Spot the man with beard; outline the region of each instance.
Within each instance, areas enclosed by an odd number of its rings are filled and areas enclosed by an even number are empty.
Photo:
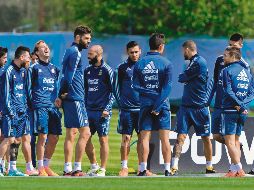
[[[6,152],[9,145],[15,142],[15,137],[17,141],[22,141],[22,149],[24,156],[27,165],[31,171],[35,171],[32,165],[31,157],[30,134],[30,129],[27,112],[27,102],[26,73],[25,65],[30,61],[30,50],[26,47],[21,46],[16,49],[15,54],[15,58],[7,69],[4,76],[4,97],[5,99],[3,111],[3,133],[5,138],[0,146],[0,163],[1,163],[3,156]],[[16,164],[16,160],[10,162],[10,169],[7,176],[25,176],[27,175],[17,170]],[[0,172],[2,175],[2,167],[0,164]]]
[[[36,146],[37,157],[38,163],[39,176],[59,176],[49,168],[49,164],[53,154],[60,135],[62,134],[61,123],[61,114],[54,104],[55,99],[57,98],[59,77],[60,70],[56,67],[49,61],[50,55],[50,50],[48,46],[44,41],[40,40],[35,45],[34,51],[38,58],[38,61],[29,67],[28,72],[28,85],[29,99],[31,104],[31,108],[34,112],[34,125],[31,125],[34,127],[33,132],[38,135],[38,140]],[[48,141],[45,148],[46,139]]]
[[[65,158],[64,171],[63,176],[84,176],[84,173],[82,172],[81,165],[82,158],[85,151],[86,145],[88,140],[91,135],[84,101],[84,69],[83,63],[81,59],[81,52],[83,49],[87,49],[91,41],[91,34],[92,32],[90,28],[86,26],[78,26],[74,32],[74,41],[71,47],[67,49],[63,58],[62,67],[62,76],[59,95],[59,98],[56,99],[55,104],[58,108],[63,104],[64,117],[64,121],[66,129],[66,136],[64,144],[64,150]],[[75,140],[76,135],[79,131],[79,137],[76,145],[75,156],[74,170],[72,170],[72,163],[73,147]]]
[[[109,125],[112,112],[112,105],[114,101],[113,90],[113,72],[109,65],[107,65],[103,59],[103,48],[99,45],[93,45],[89,50],[88,54],[88,58],[90,66],[86,68],[84,73],[85,93],[85,102],[88,115],[90,130],[92,135],[94,135],[96,131],[99,137],[100,147],[100,155],[101,163],[100,167],[88,174],[96,176],[105,176],[107,162],[109,149],[108,142]],[[96,165],[96,159],[94,147],[91,140],[92,137],[90,137],[87,144],[86,151],[91,164]]]
[[[206,173],[216,173],[212,165],[212,146],[210,138],[210,113],[208,108],[206,105],[206,94],[207,88],[208,72],[206,60],[197,53],[197,48],[195,42],[191,40],[183,42],[182,49],[185,60],[189,60],[189,63],[185,71],[179,75],[178,83],[179,82],[184,84],[184,90],[182,98],[182,103],[177,114],[177,121],[176,132],[178,133],[176,142],[175,143],[173,151],[171,175],[177,175],[178,167],[178,161],[180,157],[183,145],[189,130],[192,125],[195,130],[197,136],[201,136],[204,146],[204,153],[206,160]]]

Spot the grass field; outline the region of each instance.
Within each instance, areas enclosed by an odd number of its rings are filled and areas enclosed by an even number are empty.
[[[254,178],[230,179],[219,177],[212,178],[200,177],[168,177],[170,178],[162,177],[146,178],[140,177],[118,178],[112,176],[119,175],[118,174],[120,167],[120,154],[119,152],[121,137],[116,131],[118,112],[114,109],[111,123],[111,127],[109,136],[110,152],[107,170],[107,175],[112,177],[100,178],[94,178],[90,177],[84,178],[54,178],[32,177],[6,177],[0,178],[0,190],[5,189],[24,189],[28,190],[33,189],[40,189],[42,188],[46,190],[69,189],[105,189],[109,190],[114,189],[147,189],[145,190],[164,189],[178,190],[185,189],[203,189],[207,188],[212,189],[241,189],[241,190],[254,188]],[[63,149],[64,133],[60,138],[57,148],[51,163],[52,167],[57,173],[62,174],[64,161]],[[129,163],[129,167],[136,170],[137,168],[136,143],[131,148]],[[22,170],[24,170],[25,161],[20,150],[18,161],[18,167]],[[90,166],[87,158],[84,154],[83,166],[83,170],[88,170]],[[99,151],[98,137],[95,135],[93,141],[96,147],[97,156],[99,154],[98,149]],[[135,134],[132,141],[137,139]],[[65,132],[64,127],[62,132]]]

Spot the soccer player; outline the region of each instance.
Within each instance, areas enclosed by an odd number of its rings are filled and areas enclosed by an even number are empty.
[[[169,141],[169,134],[171,127],[170,117],[171,117],[170,109],[169,96],[171,90],[172,80],[172,65],[170,61],[162,56],[161,55],[164,50],[165,38],[164,34],[155,33],[150,36],[149,40],[150,52],[148,52],[146,56],[141,59],[135,64],[133,74],[133,85],[134,89],[138,91],[140,100],[139,128],[140,132],[141,142],[141,155],[140,171],[138,176],[147,176],[146,169],[147,171],[147,163],[149,151],[149,143],[152,130],[158,130],[162,146],[162,152],[164,160],[165,176],[170,176],[170,167],[171,149]]]
[[[37,155],[38,163],[39,176],[59,176],[55,172],[50,169],[49,164],[53,154],[60,135],[62,134],[61,123],[61,114],[59,110],[55,107],[54,102],[58,95],[58,89],[59,76],[60,70],[50,62],[50,50],[48,46],[44,41],[40,40],[35,45],[34,51],[38,58],[38,61],[29,67],[28,72],[28,85],[29,99],[31,104],[31,108],[34,112],[34,124],[31,125],[34,127],[33,132],[38,135],[38,140],[36,146],[36,151]]]
[[[26,79],[27,75],[26,70],[24,67],[26,63],[30,62],[30,50],[26,47],[21,46],[16,49],[15,54],[15,58],[7,69],[5,73],[4,82],[4,97],[5,99],[3,113],[3,133],[5,138],[0,147],[0,161],[2,161],[3,156],[6,152],[9,145],[15,142],[15,137],[17,141],[22,141],[22,149],[26,162],[26,167],[32,175],[36,173],[36,171],[32,165],[31,159],[30,132],[27,111],[27,96]],[[10,161],[10,169],[8,173],[9,176],[25,176],[27,175],[17,170],[16,161]],[[2,166],[0,166],[0,171],[2,171]],[[12,154],[12,152],[9,153]]]
[[[245,121],[248,113],[247,108],[247,104],[254,98],[253,94],[252,77],[249,71],[239,63],[241,58],[241,53],[240,49],[235,47],[230,46],[225,49],[223,56],[224,62],[226,66],[220,74],[219,81],[219,85],[221,85],[223,89],[222,98],[222,110],[223,108],[222,117],[222,134],[225,140],[226,145],[232,162],[230,168],[229,172],[224,176],[228,177],[240,177],[245,176],[242,166],[240,162],[239,139]]]
[[[86,68],[84,72],[85,94],[85,103],[87,111],[89,121],[89,125],[91,133],[93,136],[96,131],[99,137],[100,147],[100,157],[101,163],[100,167],[96,170],[89,172],[89,175],[98,176],[105,176],[107,160],[108,158],[109,148],[108,141],[109,125],[112,113],[112,105],[114,101],[113,90],[113,72],[109,65],[103,60],[103,48],[99,45],[93,45],[88,52],[88,58],[90,66]],[[91,164],[91,166],[96,164],[96,159],[94,147],[92,143],[92,136],[91,136],[88,141],[86,149],[87,154]]]
[[[210,113],[208,108],[206,105],[207,101],[206,94],[207,88],[208,72],[206,60],[197,53],[197,48],[195,42],[191,40],[183,42],[182,49],[185,60],[189,60],[189,63],[185,71],[179,75],[178,83],[179,82],[184,84],[184,90],[182,98],[182,103],[177,114],[177,121],[176,132],[178,133],[176,142],[174,146],[172,162],[171,175],[177,175],[178,171],[178,163],[184,142],[188,133],[189,128],[193,125],[197,136],[201,136],[204,146],[204,152],[206,160],[206,173],[216,173],[212,165],[212,145],[210,139]]]
[[[82,158],[85,151],[86,145],[88,140],[91,135],[85,106],[84,101],[84,66],[81,59],[81,52],[83,49],[87,49],[91,41],[91,34],[92,32],[90,28],[86,26],[78,26],[74,32],[74,41],[71,47],[67,49],[63,58],[62,67],[62,73],[61,86],[58,98],[55,103],[58,108],[63,104],[64,117],[64,121],[66,129],[66,134],[64,146],[65,161],[64,168],[64,176],[84,176],[84,173],[82,172],[81,165]],[[72,163],[73,147],[76,135],[79,131],[79,137],[76,145],[75,156],[74,170],[72,170]]]
[[[2,117],[4,101],[3,95],[4,97],[4,90],[3,92],[4,86],[3,79],[5,71],[5,66],[7,62],[7,58],[8,50],[7,48],[0,47],[0,143],[2,142],[4,138],[1,131],[2,131]],[[5,172],[5,159],[3,159],[1,164],[3,169],[2,173],[0,171],[0,176],[3,173]]]

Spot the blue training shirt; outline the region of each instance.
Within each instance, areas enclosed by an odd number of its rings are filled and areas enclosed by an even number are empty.
[[[68,93],[68,94],[65,100],[76,101],[84,101],[84,66],[81,60],[81,52],[82,50],[78,48],[78,44],[74,43],[73,43],[71,47],[67,49],[64,55],[62,65],[62,77],[60,87],[59,98],[61,94]]]
[[[3,110],[4,102],[5,101],[4,98],[4,76],[6,67],[5,66],[1,66],[3,67],[0,67],[0,112],[4,111]]]
[[[21,113],[25,113],[27,110],[27,90],[26,83],[27,73],[26,69],[22,67],[20,69],[13,61],[7,68],[5,73],[4,76],[4,97],[5,99],[3,112],[4,114],[9,115],[15,116],[17,114]]]
[[[60,70],[55,66],[53,64],[44,62],[40,59],[39,61],[30,66],[28,70],[28,88],[29,100],[31,101],[32,107],[32,108],[36,109],[41,108],[54,107],[54,102],[57,97],[58,93],[58,86]]]
[[[120,109],[122,110],[129,111],[139,111],[140,109],[140,104],[139,95],[137,91],[133,89],[133,73],[134,67],[136,62],[134,62],[129,59],[128,59],[116,69],[114,75],[114,87],[113,92]]]
[[[101,65],[97,67],[92,65],[86,68],[84,72],[85,94],[85,102],[86,108],[87,110],[100,111],[111,111],[114,100],[113,92],[113,72],[109,65],[107,65],[102,59],[102,61]]]
[[[172,64],[169,60],[162,56],[161,56],[159,52],[148,52],[146,56],[141,59],[135,64],[133,74],[133,85],[134,89],[138,91],[139,93],[141,107],[153,106],[153,111],[159,112],[163,109],[170,110],[169,95],[171,91],[172,81]]]
[[[178,83],[179,82],[184,84],[184,89],[182,99],[182,106],[190,107],[195,108],[201,108],[206,106],[207,100],[207,89],[208,73],[207,64],[206,60],[202,57],[200,55],[196,54],[190,60],[190,62],[185,71],[179,75]]]

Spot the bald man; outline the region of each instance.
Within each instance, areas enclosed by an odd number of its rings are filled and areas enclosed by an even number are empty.
[[[88,58],[90,66],[85,69],[84,73],[85,95],[85,103],[88,115],[89,124],[91,133],[93,136],[97,132],[99,137],[100,145],[100,155],[101,163],[100,168],[96,161],[95,150],[91,140],[92,136],[89,139],[86,148],[86,152],[90,161],[91,165],[91,169],[88,173],[88,175],[97,176],[105,176],[106,167],[108,156],[109,149],[108,142],[109,124],[112,113],[112,106],[114,99],[112,91],[113,87],[113,72],[109,65],[106,64],[103,59],[103,48],[99,45],[94,45],[89,49],[88,54]]]

